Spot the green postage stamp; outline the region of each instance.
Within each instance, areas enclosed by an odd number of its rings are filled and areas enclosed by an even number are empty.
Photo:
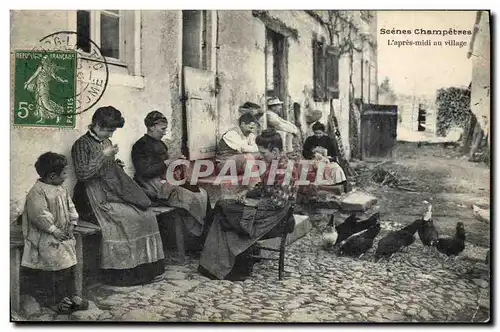
[[[75,128],[76,92],[76,73],[77,57],[75,51],[15,51],[14,109],[14,125],[23,126],[36,126],[70,128]]]

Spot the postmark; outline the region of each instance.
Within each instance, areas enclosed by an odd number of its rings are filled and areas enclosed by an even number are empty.
[[[73,31],[59,31],[44,37],[29,51],[15,51],[14,125],[36,126],[75,127],[76,116],[90,109],[100,101],[107,87],[109,76],[109,70],[106,58],[102,54],[99,47],[95,42],[84,37]],[[80,48],[81,44],[89,45],[85,51]]]

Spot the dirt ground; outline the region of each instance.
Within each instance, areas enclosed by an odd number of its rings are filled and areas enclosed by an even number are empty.
[[[432,202],[434,223],[440,234],[454,235],[457,221],[462,221],[465,225],[467,241],[475,246],[490,248],[490,225],[475,219],[472,214],[472,205],[475,204],[483,208],[490,208],[490,169],[486,164],[468,162],[466,157],[462,156],[457,148],[446,148],[440,145],[425,145],[418,147],[417,143],[398,143],[392,159],[394,168],[407,170],[404,175],[412,179],[422,190],[415,192],[377,186],[363,188],[376,196],[379,200],[380,211],[385,219],[405,224],[419,217],[425,209],[424,200]]]

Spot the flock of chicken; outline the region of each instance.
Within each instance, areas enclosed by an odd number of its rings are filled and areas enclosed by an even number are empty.
[[[396,231],[391,231],[379,240],[375,253],[375,261],[384,258],[389,258],[397,252],[403,251],[416,241],[415,233],[417,233],[424,246],[429,247],[434,247],[440,252],[449,257],[456,256],[464,250],[465,246],[465,235],[464,224],[457,221],[456,232],[453,237],[440,237],[431,217],[432,206],[430,204],[428,210],[423,217]],[[335,248],[338,255],[343,255],[361,258],[372,246],[381,229],[380,219],[380,214],[377,212],[365,220],[361,220],[354,214],[351,215],[342,223],[335,227],[333,218],[331,219],[327,230],[323,235],[323,243],[326,248]]]

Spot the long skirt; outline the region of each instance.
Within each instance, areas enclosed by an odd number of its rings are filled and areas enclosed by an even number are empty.
[[[166,206],[175,207],[183,210],[183,212],[175,213],[169,213],[168,216],[172,217],[181,218],[185,229],[192,235],[197,237],[201,235],[203,231],[206,216],[210,209],[210,201],[206,190],[195,185],[192,186],[188,184],[181,186],[172,185],[165,181],[159,178],[155,178],[147,181],[143,181],[136,179],[137,183],[142,187],[148,197],[158,206]],[[161,224],[167,216],[162,216],[158,216]]]
[[[142,264],[133,268],[129,269],[102,269],[102,275],[103,281],[105,284],[117,286],[130,286],[146,284],[150,282],[157,276],[163,273],[165,270],[163,259],[155,262],[151,263]]]
[[[199,252],[202,248],[212,220],[211,215],[211,206],[209,198],[206,205],[206,215],[202,224],[198,223],[196,220],[187,210],[179,208],[171,212],[162,214],[157,216],[160,232],[162,237],[162,241],[164,246],[164,250],[169,250],[176,247],[175,225],[179,220],[183,226],[185,250],[193,252]],[[164,203],[168,206],[168,201]],[[202,227],[200,230],[200,224]],[[162,203],[161,201],[157,203]]]
[[[209,272],[213,276],[218,279],[224,279],[229,275],[235,264],[236,257],[243,253],[261,238],[275,228],[286,216],[290,207],[288,204],[283,208],[275,210],[261,210],[256,207],[246,206],[234,200],[228,199],[224,199],[217,202],[213,212],[213,220],[206,239],[200,259],[200,267]]]
[[[92,180],[82,185],[75,187],[75,204],[79,213],[81,208],[90,207],[92,211],[82,211],[81,215],[89,216],[100,225],[102,233],[100,265],[106,282],[123,285],[134,285],[148,282],[164,271],[163,261],[164,257],[163,247],[156,217],[153,212],[141,210],[132,205],[123,203],[107,202],[104,190],[99,180]]]

